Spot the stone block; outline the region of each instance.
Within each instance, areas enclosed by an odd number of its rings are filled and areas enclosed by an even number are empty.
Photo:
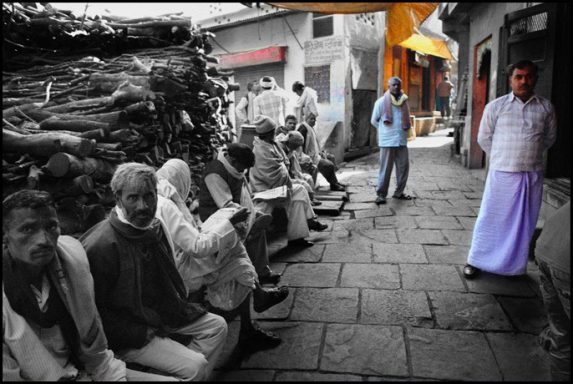
[[[413,228],[417,228],[417,225],[413,217],[409,216],[389,216],[385,217],[378,217],[374,219],[375,229],[392,229]]]
[[[369,210],[374,210],[378,208],[378,206],[373,202],[369,202],[371,203],[345,203],[344,207],[342,208],[346,211]]]
[[[432,315],[430,311],[429,304],[425,292],[421,292],[398,290],[380,290],[364,289],[362,292],[362,301],[361,308],[360,323],[367,324],[399,325],[406,324],[416,326],[431,325],[432,321]]]
[[[386,264],[382,265],[370,264],[343,264],[340,287],[359,288],[393,289],[400,289],[400,277],[398,267],[399,266]]]
[[[298,288],[295,300],[294,308],[291,314],[291,320],[347,323],[353,323],[357,321],[358,303],[358,289],[352,288]]]
[[[314,246],[307,248],[292,247],[288,247],[283,249],[275,256],[274,261],[289,263],[300,262],[314,263],[319,262],[322,256],[325,246],[326,245],[315,244]]]
[[[294,371],[286,371],[277,373],[275,381],[287,381],[292,382],[296,381],[309,382],[339,382],[358,381],[362,381],[362,377],[357,375],[344,374],[324,373],[316,372]]]
[[[415,244],[386,244],[378,243],[373,246],[373,255],[374,253],[373,261],[376,263],[419,263],[426,264],[428,261],[421,245]]]
[[[378,208],[370,210],[362,210],[354,211],[354,215],[356,219],[375,217],[390,216],[394,215],[394,213],[388,206],[384,205],[379,205]]]
[[[533,335],[508,333],[485,333],[489,341],[492,349],[502,373],[505,381],[514,381],[518,382],[531,381],[551,381],[550,372],[550,366],[548,354],[541,349],[537,341],[537,336]]]
[[[493,274],[482,272],[478,278],[465,281],[470,292],[479,293],[483,293],[506,296],[535,297],[536,293],[529,285],[527,279],[515,279]]]
[[[447,331],[434,329],[414,328],[408,328],[407,335],[409,341],[413,373],[414,377],[432,378],[444,380],[465,381],[501,381],[502,379],[493,354],[484,335],[479,332],[457,331]]]
[[[547,325],[547,314],[541,299],[537,298],[521,298],[499,297],[498,300],[510,318],[512,322],[519,331],[538,335]]]
[[[422,191],[418,194],[420,199],[445,200],[460,199],[464,199],[465,195],[459,191]]]
[[[441,206],[432,206],[437,215],[442,216],[459,216],[476,217],[475,213],[470,206],[461,207],[457,207],[451,206],[453,207]]]
[[[369,192],[365,192],[357,193],[350,194],[349,198],[349,202],[352,203],[371,203],[375,201],[376,197],[376,193],[373,191]]]
[[[402,277],[402,283],[403,289],[409,290],[452,291],[465,292],[466,290],[459,274],[453,265],[430,265],[408,264],[400,264],[400,268]]]
[[[272,332],[277,334],[283,340],[281,344],[275,348],[257,352],[245,358],[241,365],[241,368],[252,369],[287,369],[316,370],[318,367],[318,361],[323,329],[324,325],[316,323],[275,323],[273,327],[269,326],[269,323],[259,323],[265,329],[272,329]]]
[[[477,217],[457,217],[458,221],[460,222],[464,229],[473,231]]]
[[[447,200],[452,206],[459,207],[464,207],[479,208],[481,205],[481,200],[474,200],[463,198],[461,199],[451,199]]]
[[[353,219],[335,222],[333,230],[335,231],[346,230],[352,231],[359,230],[368,230],[374,228],[374,218],[366,218],[364,219]]]
[[[483,331],[484,330],[511,331],[512,327],[498,302],[491,295],[481,294],[450,292],[429,292],[429,296],[436,316],[437,327],[444,329],[471,330]]]
[[[399,229],[396,231],[400,243],[407,244],[440,244],[447,245],[448,242],[440,230],[420,229]]]
[[[473,231],[467,230],[442,230],[443,235],[446,237],[450,244],[456,245],[469,246],[471,245]]]
[[[318,264],[300,263],[289,265],[287,268],[281,279],[281,284],[291,287],[335,287],[337,282],[341,267],[341,264],[335,264],[331,263],[325,264]]]
[[[327,244],[322,260],[323,263],[334,262],[368,263],[372,262],[372,245],[368,242],[361,244]]]
[[[428,259],[430,264],[460,264],[465,265],[466,263],[469,250],[469,247],[464,246],[450,245],[423,245],[426,255]]]
[[[377,375],[408,376],[408,370],[406,352],[402,328],[395,326],[364,325],[350,324],[328,324],[324,350],[320,365],[320,369],[328,371],[349,373]]]
[[[420,229],[464,229],[461,225],[454,217],[442,216],[416,216],[414,218]],[[432,208],[436,211],[436,206]]]
[[[375,229],[373,230],[365,230],[357,231],[353,232],[353,234],[351,242],[371,242],[376,248],[380,244],[395,244],[399,242],[396,236],[396,231],[393,229]]]
[[[400,205],[402,206],[397,206],[393,208],[393,209],[397,216],[428,216],[435,215],[435,213],[431,207],[427,206],[420,206],[414,205],[410,206]]]

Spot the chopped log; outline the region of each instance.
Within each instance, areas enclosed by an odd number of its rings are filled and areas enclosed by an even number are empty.
[[[90,175],[95,181],[102,182],[109,182],[117,165],[104,160],[92,158],[86,158],[82,159],[68,153],[60,152],[50,157],[46,165],[46,169],[52,176],[60,178],[62,177],[69,178],[84,175]]]
[[[66,113],[78,110],[84,109],[88,109],[105,106],[113,106],[113,99],[109,96],[102,97],[75,101],[67,103],[44,108],[43,109],[50,112],[57,113]]]
[[[118,151],[122,149],[122,144],[120,143],[106,143],[98,142],[96,145],[96,151],[97,153],[97,149],[102,149],[110,151]]]
[[[7,152],[26,153],[33,156],[48,157],[62,151],[84,158],[94,152],[96,144],[95,141],[81,138],[75,136],[53,132],[30,135],[23,135],[3,128],[2,150]]]
[[[104,123],[96,121],[88,120],[82,120],[78,118],[77,120],[63,120],[55,116],[47,119],[40,122],[40,129],[51,131],[58,130],[64,130],[78,132],[83,132],[96,130],[100,129],[107,133],[109,133],[111,129],[109,123]]]
[[[121,102],[136,102],[148,100],[155,100],[155,93],[141,86],[137,86],[132,84],[128,81],[124,81],[126,82],[121,83],[111,96],[111,98],[114,104],[117,104]]]
[[[123,72],[115,74],[104,74],[96,72],[90,75],[89,82],[90,87],[93,87],[96,91],[112,93],[118,88],[118,86],[127,81],[132,84],[137,86],[141,86],[146,89],[150,89],[149,76],[135,76],[129,75]]]
[[[60,179],[53,183],[41,183],[41,188],[51,193],[54,198],[57,199],[67,196],[76,196],[93,192],[94,190],[95,184],[92,178],[87,175],[80,175],[76,177],[68,179]]]
[[[43,170],[34,165],[32,165],[29,170],[27,178],[27,188],[30,189],[38,189],[40,185],[40,179],[44,174]]]
[[[3,123],[7,126],[3,127],[3,128],[11,130],[11,131],[19,133],[23,135],[27,135],[31,134],[27,131],[18,127],[17,127],[5,119],[3,119]]]

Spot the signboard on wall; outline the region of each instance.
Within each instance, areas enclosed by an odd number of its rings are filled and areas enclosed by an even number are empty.
[[[333,37],[316,40],[306,41],[304,45],[305,59],[305,66],[313,66],[329,64],[335,60],[343,59],[344,40],[343,36],[333,36]]]

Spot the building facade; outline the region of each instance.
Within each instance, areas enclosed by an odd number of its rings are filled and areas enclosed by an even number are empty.
[[[369,122],[373,105],[383,89],[383,70],[385,12],[345,15],[329,15],[280,9],[267,4],[260,4],[259,7],[247,8],[237,12],[204,20],[197,22],[201,27],[215,34],[212,54],[219,58],[221,68],[234,70],[234,82],[241,84],[241,89],[234,96],[237,103],[246,92],[247,83],[267,75],[273,76],[289,97],[289,113],[293,113],[293,107],[298,96],[291,91],[292,84],[298,80],[317,91],[319,117],[317,121],[318,136],[325,148],[336,156],[337,161],[367,153],[377,146],[375,130]]]

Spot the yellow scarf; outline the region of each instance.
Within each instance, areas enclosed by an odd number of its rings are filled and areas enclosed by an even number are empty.
[[[391,96],[390,101],[391,99],[391,102],[394,106],[401,107],[402,104],[407,100],[408,100],[408,96],[404,93],[402,93],[400,97],[396,100],[394,96],[395,95],[390,94]]]

